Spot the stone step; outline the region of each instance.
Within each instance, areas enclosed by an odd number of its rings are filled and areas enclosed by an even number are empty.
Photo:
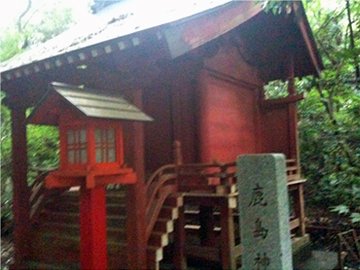
[[[160,219],[164,219],[173,220],[177,219],[179,215],[179,209],[175,207],[169,206],[163,206],[160,212],[159,217]]]
[[[124,204],[126,201],[126,193],[122,191],[107,191],[106,194],[106,202],[109,203],[117,203]],[[78,203],[79,201],[80,195],[78,191],[70,191],[62,194],[57,200],[62,201],[74,202]]]
[[[41,262],[33,261],[28,261],[27,264],[27,270],[50,270],[48,269],[55,270],[80,270],[80,265],[78,264],[65,264],[61,265],[47,264]]]
[[[158,262],[162,260],[163,258],[163,249],[155,246],[148,246],[147,249],[148,262],[149,260],[151,261]]]
[[[31,255],[31,261],[35,261],[51,265],[74,265],[79,264],[79,237],[75,237],[64,235],[60,235],[52,233],[38,233],[37,236],[32,239],[31,243],[33,252]]]
[[[42,264],[55,265],[78,265],[80,261],[80,236],[75,236],[60,234],[54,230],[51,232],[37,233],[31,243],[33,247],[33,253],[31,256],[30,260],[36,262],[41,262]],[[125,265],[127,260],[126,247],[126,243],[122,243],[109,238],[107,247],[109,262],[115,265]]]
[[[80,236],[80,225],[74,224],[68,223],[70,224],[63,223],[49,222],[45,222],[43,223],[38,225],[38,228],[39,232],[44,233],[56,233],[60,235],[73,236]],[[107,237],[121,242],[125,242],[126,240],[126,232],[124,228],[118,228],[108,227],[107,230]]]
[[[62,202],[50,203],[46,204],[45,209],[50,211],[53,212],[58,212],[75,213],[79,213],[79,204],[76,202],[66,202],[60,201]],[[125,215],[126,211],[125,204],[109,203],[107,203],[106,208],[106,213],[110,215]]]
[[[167,233],[156,232],[152,232],[152,233],[149,239],[148,244],[151,246],[160,247],[164,247],[168,245],[169,243],[169,237]]]
[[[154,226],[154,227],[153,231],[155,232],[170,233],[174,231],[174,221],[172,220],[162,218],[158,218]]]
[[[183,206],[183,198],[182,196],[174,195],[173,196],[169,196],[168,199],[167,197],[164,203],[164,206],[179,207]]]
[[[48,210],[44,210],[40,215],[40,222],[38,223],[48,222],[52,222],[70,224],[80,224],[80,220],[79,213],[75,212],[56,212]],[[122,228],[126,226],[126,216],[114,215],[108,215],[106,216],[107,220],[107,226],[110,227],[120,227]]]

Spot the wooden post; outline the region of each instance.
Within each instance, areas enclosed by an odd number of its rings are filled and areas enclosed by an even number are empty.
[[[234,236],[233,208],[232,210],[227,206],[221,206],[221,214],[220,212],[221,218],[221,253],[222,269],[229,269],[236,270],[236,260],[234,252],[235,241]]]
[[[298,135],[298,131],[297,108],[297,104],[295,103],[290,103],[288,108],[289,122],[288,130],[289,134],[289,159],[295,159],[296,161],[296,165],[299,166],[299,161],[300,159],[299,154]],[[295,95],[296,93],[295,83],[294,66],[294,60],[293,56],[289,51],[288,58],[288,94],[291,95]]]
[[[89,269],[93,270],[102,269],[107,269],[108,264],[107,259],[107,246],[106,223],[106,196],[105,187],[101,186],[97,186],[91,189],[87,189],[86,184],[82,184],[80,191],[80,237],[81,241],[80,246],[81,269]]]
[[[299,219],[299,224],[300,222],[299,229],[299,236],[303,236],[306,234],[305,223],[305,214],[304,205],[303,188],[303,184],[301,183],[299,183],[297,187],[294,200],[295,204],[294,206],[296,215]]]
[[[132,145],[133,165],[135,171],[137,175],[137,183],[134,185],[128,185],[127,194],[127,240],[128,262],[128,269],[147,269],[147,255],[146,250],[147,246],[146,235],[146,192],[144,166],[144,141],[143,124],[139,122],[140,123],[133,123],[133,141]],[[142,90],[134,90],[132,93],[133,101],[132,99],[134,105],[141,109],[142,107]]]
[[[15,262],[14,269],[21,269],[25,268],[25,262],[26,258],[29,254],[30,249],[29,242],[30,225],[29,188],[27,182],[27,168],[28,164],[27,151],[26,124],[26,107],[20,104],[16,104],[14,100],[11,107],[11,117],[12,139],[12,170],[13,192],[13,203],[14,225],[13,242],[14,240],[14,256]]]
[[[178,269],[187,269],[187,264],[185,254],[185,226],[184,207],[179,207],[179,216],[177,220],[175,220],[175,226],[174,230],[175,234],[174,253],[174,260],[175,268]]]

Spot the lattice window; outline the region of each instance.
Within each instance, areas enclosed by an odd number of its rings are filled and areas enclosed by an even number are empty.
[[[116,154],[115,133],[115,129],[104,129],[96,128],[95,131],[96,156],[96,163],[115,162],[116,160]]]
[[[81,163],[86,163],[87,161],[87,140],[86,129],[80,129],[78,130],[68,130],[67,135],[67,151],[68,161],[70,164]]]

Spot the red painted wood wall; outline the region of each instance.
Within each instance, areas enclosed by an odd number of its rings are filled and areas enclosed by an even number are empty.
[[[177,67],[171,66],[165,69],[157,82],[144,91],[144,111],[156,120],[152,123],[145,125],[145,152],[146,172],[151,173],[161,166],[173,162],[173,140],[181,140],[184,163],[199,162],[210,162],[215,159],[221,162],[233,162],[238,155],[269,152],[283,153],[288,156],[290,152],[289,117],[288,105],[280,105],[275,108],[260,108],[260,95],[262,91],[263,83],[255,67],[249,66],[243,59],[235,47],[226,41],[226,36],[223,43],[215,56],[204,58],[202,69],[198,69],[195,82],[183,74],[189,67],[178,65]]]
[[[225,45],[219,51],[217,55],[205,61],[205,68],[202,74],[199,82],[200,100],[199,112],[200,124],[200,141],[201,161],[206,162],[216,159],[221,162],[230,162],[235,160],[238,155],[244,154],[255,153],[259,151],[259,129],[257,128],[259,119],[258,100],[258,90],[261,86],[261,82],[258,77],[255,69],[250,67],[243,61],[235,48],[229,45]]]
[[[171,93],[169,87],[160,83],[144,91],[143,102],[144,110],[149,115],[154,118],[155,121],[145,126],[145,166],[147,172],[153,172],[158,168],[166,164],[172,163],[172,150],[173,128],[171,111],[172,111]]]
[[[287,104],[274,108],[270,108],[262,110],[261,118],[262,136],[263,134],[262,147],[262,152],[267,153],[283,153],[289,158],[290,156],[289,122],[290,121],[288,113],[288,105]]]
[[[149,115],[155,119],[154,122],[145,125],[145,152],[146,170],[149,174],[163,165],[174,162],[173,153],[173,144],[174,140],[180,140],[182,145],[183,161],[187,163],[197,162],[197,134],[196,90],[190,78],[185,74],[187,70],[192,68],[193,63],[190,61],[184,64],[171,65],[163,69],[163,71],[157,82],[144,91],[144,111]]]

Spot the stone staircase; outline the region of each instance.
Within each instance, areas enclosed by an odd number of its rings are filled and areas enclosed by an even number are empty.
[[[42,210],[34,227],[32,239],[32,252],[28,267],[30,269],[80,269],[80,229],[79,206],[79,190],[71,190],[46,202]],[[127,268],[126,220],[126,207],[125,191],[117,191],[109,190],[106,197],[107,211],[107,225],[108,269],[123,269]],[[160,212],[148,241],[148,264],[157,264],[163,259],[163,248],[168,245],[170,235],[174,229],[174,221],[178,216],[178,209],[182,204],[182,197],[174,195],[167,198]]]

